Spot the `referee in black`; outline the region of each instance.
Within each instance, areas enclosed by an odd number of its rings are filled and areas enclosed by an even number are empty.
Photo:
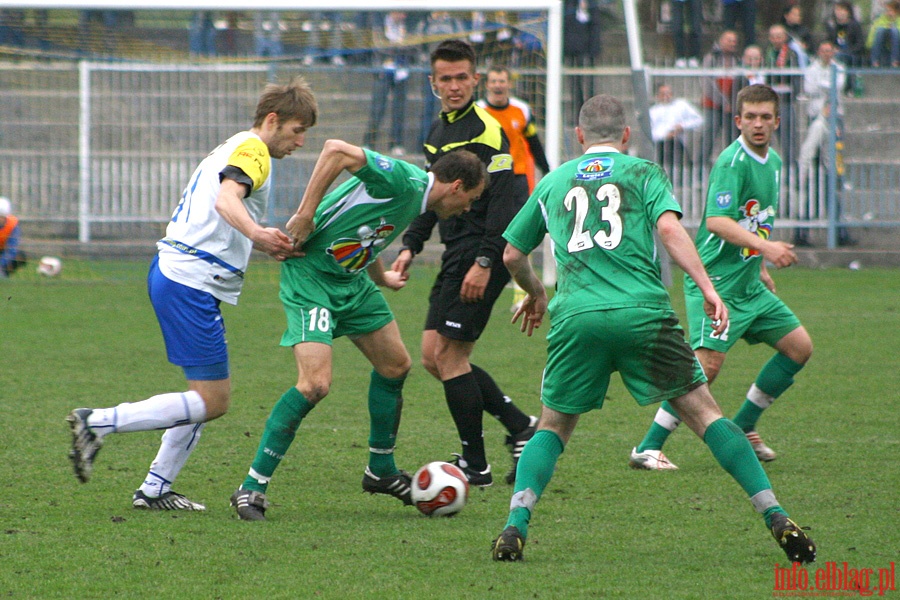
[[[424,147],[428,166],[444,154],[462,148],[477,154],[485,164],[490,175],[489,186],[466,214],[441,221],[433,212],[425,212],[413,222],[403,236],[403,246],[392,268],[406,274],[414,256],[422,250],[436,222],[445,248],[440,271],[430,293],[429,308],[422,339],[422,362],[426,369],[443,383],[447,403],[461,439],[462,453],[455,461],[468,477],[471,485],[486,487],[494,481],[485,453],[483,437],[483,412],[488,412],[498,419],[508,431],[506,443],[512,453],[513,465],[506,478],[508,483],[514,483],[516,465],[522,449],[534,432],[537,419],[524,413],[506,396],[488,373],[468,360],[489,319],[493,305],[511,278],[501,259],[506,243],[501,234],[529,195],[526,177],[514,175],[508,140],[499,122],[473,102],[478,79],[475,52],[466,41],[446,40],[431,53],[431,86],[441,102],[441,115],[433,122]]]

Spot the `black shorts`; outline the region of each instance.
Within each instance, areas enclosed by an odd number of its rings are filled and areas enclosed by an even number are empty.
[[[450,339],[473,342],[478,339],[486,326],[491,314],[493,306],[510,279],[510,274],[503,264],[499,261],[492,266],[490,278],[482,300],[474,303],[463,303],[460,297],[460,293],[462,281],[478,255],[480,244],[481,243],[458,245],[447,249],[442,256],[442,266],[430,293],[428,314],[426,319],[425,330],[433,330]]]

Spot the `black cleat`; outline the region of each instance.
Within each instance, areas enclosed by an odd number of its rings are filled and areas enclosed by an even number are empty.
[[[237,513],[241,520],[252,521],[265,521],[265,512],[269,504],[264,493],[239,488],[230,498],[230,505],[236,508]]]
[[[510,562],[523,560],[523,549],[526,541],[517,528],[513,526],[508,526],[503,531],[492,543],[492,558],[496,561],[506,561]]]
[[[373,474],[367,466],[362,482],[363,491],[372,494],[386,494],[399,499],[406,505],[414,505],[411,496],[411,478],[409,474],[402,470],[396,475],[378,477]]]
[[[133,496],[133,508],[138,509],[161,510],[173,510],[206,511],[205,505],[190,500],[183,495],[170,491],[158,497],[148,497],[142,490],[138,489]]]
[[[506,436],[506,440],[505,444],[510,451],[512,456],[512,467],[505,477],[506,483],[511,485],[515,483],[517,466],[521,454],[526,444],[536,433],[537,417],[531,416],[529,426],[524,430],[518,434]]]
[[[493,479],[490,465],[488,465],[484,471],[479,471],[469,466],[467,462],[463,459],[461,455],[453,453],[454,458],[449,462],[460,468],[466,476],[471,486],[482,487],[482,488],[491,486],[493,483]]]
[[[816,544],[806,534],[803,529],[785,515],[781,513],[777,513],[772,516],[771,523],[771,531],[773,536],[785,552],[790,562],[809,563],[816,562]]]
[[[75,475],[82,483],[86,483],[90,478],[95,457],[103,445],[103,440],[91,431],[87,423],[88,416],[92,413],[92,409],[80,408],[70,412],[66,419],[69,424],[72,436],[72,446],[69,453],[69,457],[73,464]]]

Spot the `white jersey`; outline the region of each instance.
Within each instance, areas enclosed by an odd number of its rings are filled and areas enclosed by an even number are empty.
[[[250,195],[243,200],[252,219],[258,223],[265,214],[271,185],[271,159],[266,145],[256,134],[246,131],[233,136],[209,154],[195,169],[166,230],[166,237],[158,242],[160,270],[167,278],[192,288],[208,292],[218,299],[236,305],[252,248],[252,241],[227,223],[215,209],[215,203],[220,187],[220,173],[229,166],[238,168],[252,182]]]

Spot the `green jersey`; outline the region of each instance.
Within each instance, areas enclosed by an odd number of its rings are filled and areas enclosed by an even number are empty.
[[[318,271],[343,278],[353,277],[373,262],[381,251],[411,223],[415,217],[425,211],[426,199],[434,177],[414,165],[365,150],[367,163],[349,179],[323,198],[314,216],[314,230],[302,247],[307,256],[296,260],[315,261]]]
[[[628,307],[670,307],[669,297],[660,277],[660,264],[652,232],[658,219],[667,210],[681,215],[681,210],[673,195],[670,182],[660,167],[652,162],[623,154],[608,146],[594,146],[580,158],[565,163],[542,179],[527,202],[507,228],[503,238],[526,255],[539,245],[548,232],[553,242],[558,277],[556,293],[549,306],[554,322],[581,312]]]
[[[720,296],[724,298],[732,298],[757,292],[762,284],[759,279],[761,254],[757,251],[733,245],[710,233],[705,222],[707,217],[720,216],[732,218],[745,229],[765,239],[770,237],[778,207],[780,178],[782,162],[778,154],[770,147],[765,159],[750,151],[740,137],[721,153],[711,172],[705,210],[695,241],[703,263]],[[685,276],[685,293],[696,295],[700,293],[693,280]]]

